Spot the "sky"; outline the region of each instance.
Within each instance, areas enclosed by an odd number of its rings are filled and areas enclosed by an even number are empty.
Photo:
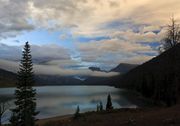
[[[116,66],[121,63],[141,64],[158,55],[158,48],[165,33],[171,17],[173,15],[178,22],[180,18],[180,1],[178,0],[134,0],[51,0],[0,0],[0,68],[2,68],[15,72],[17,71],[23,45],[27,40],[31,45],[32,53],[35,70],[35,72],[39,74],[66,75],[81,75],[104,76],[110,76],[118,74],[116,73],[109,73],[93,72],[87,69],[91,66],[96,66],[102,69],[108,70]]]

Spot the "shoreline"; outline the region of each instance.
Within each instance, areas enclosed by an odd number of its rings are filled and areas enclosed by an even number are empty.
[[[45,119],[41,119],[37,121],[38,126],[58,126],[62,125],[71,126],[101,126],[105,125],[107,126],[111,125],[116,126],[127,126],[135,124],[139,126],[145,126],[143,125],[150,126],[157,126],[155,125],[161,126],[175,124],[172,126],[179,126],[180,124],[180,112],[179,114],[180,108],[180,104],[175,105],[169,108],[167,107],[137,108],[129,108],[115,109],[111,111],[94,112],[96,111],[90,112],[80,113],[80,117],[78,119],[74,119],[72,115],[67,115],[54,117]]]

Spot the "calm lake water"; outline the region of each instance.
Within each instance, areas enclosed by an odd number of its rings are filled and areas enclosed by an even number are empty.
[[[107,98],[107,96],[110,92],[111,96],[114,109],[115,108],[132,108],[137,107],[132,101],[128,100],[124,94],[126,94],[124,90],[108,86],[47,86],[43,87],[36,87],[37,93],[37,110],[40,111],[39,115],[37,116],[39,119],[44,118],[54,117],[57,116],[71,114],[75,113],[78,104],[80,108],[80,112],[95,111],[96,111],[97,104],[101,101],[102,101],[104,109],[106,104]],[[9,102],[9,103],[13,109],[13,100],[14,94],[13,96],[14,90],[16,88],[0,88],[0,98],[3,97],[7,97],[12,99]],[[3,121],[3,122],[7,122],[8,119],[10,115],[10,111],[7,111],[4,116]]]

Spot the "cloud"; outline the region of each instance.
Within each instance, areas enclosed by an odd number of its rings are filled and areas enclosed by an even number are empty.
[[[0,68],[13,72],[17,72],[18,71],[19,63],[15,61],[6,60],[2,59],[0,59]]]
[[[111,33],[112,28],[106,29],[102,29],[102,26],[115,22],[125,22],[129,21],[135,26],[151,25],[153,26],[163,26],[168,23],[170,15],[174,14],[178,20],[180,18],[180,11],[179,7],[180,1],[176,0],[167,1],[161,0],[157,1],[153,0],[140,0],[136,1],[128,0],[77,0],[79,1],[71,0],[55,0],[51,1],[43,0],[0,0],[0,27],[1,25],[0,33],[0,37],[4,38],[11,37],[15,36],[23,31],[27,31],[32,30],[36,28],[40,28],[60,30],[70,29],[73,35],[80,35],[90,36],[103,35]]]
[[[134,42],[116,39],[111,39],[109,40],[93,41],[86,43],[77,43],[77,47],[80,51],[82,53],[80,53],[82,60],[82,61],[91,62],[98,62],[107,66],[114,66],[122,62],[131,63],[142,63],[148,59],[152,58],[157,52],[150,46],[149,45],[145,45],[140,43],[136,43]],[[142,60],[137,60],[137,58],[139,58]],[[152,54],[153,56],[148,56]],[[131,59],[135,59],[134,61]]]
[[[33,59],[38,61],[38,60],[42,61],[45,60],[43,61],[58,60],[66,60],[70,59],[70,55],[67,49],[63,47],[56,44],[49,44],[45,45],[32,45],[31,48]]]
[[[34,29],[34,26],[32,24],[28,23],[28,16],[29,12],[28,7],[28,3],[26,1],[20,0],[1,0],[0,3],[0,35],[0,39],[5,38],[14,37],[19,34],[23,32],[24,31],[29,31]]]
[[[103,32],[108,32],[109,29],[102,29],[101,30],[102,26],[114,21],[118,22],[126,21],[130,20],[134,25],[154,25],[163,26],[168,23],[168,18],[174,13],[178,19],[180,18],[179,11],[180,11],[179,7],[177,7],[180,3],[178,0],[166,1],[166,2],[162,0],[158,1],[152,0],[140,0],[136,1],[128,0],[104,0],[106,1],[98,0],[80,0],[76,1],[72,0],[54,0],[50,2],[43,0],[31,0],[29,4],[31,19],[36,23],[43,27],[47,27],[48,28],[52,27],[57,28],[71,28],[71,29],[75,35],[95,35],[106,34]],[[53,20],[53,25],[48,22]]]
[[[151,44],[155,42],[159,42],[164,35],[165,29],[165,25],[169,23],[169,18],[173,13],[176,19],[180,21],[180,7],[179,9],[180,1],[178,0],[171,0],[167,1],[161,0],[139,0],[137,1],[127,0],[57,0],[49,1],[45,0],[0,0],[0,40],[15,36],[37,29],[42,29],[54,31],[60,31],[64,34],[59,35],[60,40],[66,39],[67,35],[72,34],[72,38],[88,38],[86,37],[96,38],[100,36],[108,37],[108,39],[99,40],[93,39],[87,43],[74,42],[76,46],[76,50],[80,55],[81,63],[72,61],[70,52],[71,51],[57,45],[32,45],[32,54],[37,63],[44,62],[51,66],[58,65],[63,68],[61,61],[67,64],[65,67],[81,64],[85,62],[90,62],[99,63],[104,66],[113,66],[119,64],[120,62],[141,63],[157,55],[155,50]],[[21,52],[21,47],[14,46],[13,48],[6,45],[0,45],[0,58],[5,59],[18,60]]]
[[[81,69],[77,70],[69,69],[63,69],[57,66],[52,66],[40,65],[36,65],[34,66],[35,72],[36,74],[47,75],[53,75],[68,76],[88,76],[103,77],[108,77],[115,76],[119,75],[119,73],[113,72],[108,73],[102,72],[94,72],[88,69]]]
[[[133,57],[124,59],[125,60],[121,62],[129,63],[138,64],[143,63],[155,57],[155,56],[141,55],[134,55]]]
[[[31,45],[31,53],[34,61],[37,62],[43,62],[53,60],[70,60],[70,55],[67,49],[61,46],[54,44],[49,44],[45,45]],[[19,61],[21,59],[22,51],[23,47],[21,46],[11,46],[4,44],[0,44],[0,59],[5,59]]]
[[[83,76],[87,76],[104,77],[108,77],[115,76],[119,75],[119,73],[113,72],[108,73],[100,72],[94,72],[88,69],[81,70],[65,69],[58,67],[60,66],[54,65],[46,65],[34,64],[34,70],[35,74],[40,75],[51,75],[68,76],[78,76],[76,75]],[[0,59],[0,68],[2,68],[9,71],[13,72],[17,72],[18,71],[19,63],[20,62],[10,61],[8,60],[4,60]]]
[[[164,36],[166,30],[165,29],[165,28],[158,29],[157,27],[153,26],[146,26],[148,27],[143,27],[143,29],[142,29],[138,32],[134,32],[130,29],[129,29],[125,31],[117,31],[111,34],[110,37],[113,38],[118,38],[118,39],[127,41],[136,43],[139,42],[150,42],[148,43],[155,42],[160,42]]]
[[[99,72],[94,72],[86,68],[87,69],[79,69],[76,67],[83,67],[79,65],[81,65],[81,62],[74,60],[71,59],[68,54],[66,49],[63,48],[57,45],[40,45],[42,46],[35,45],[31,45],[32,51],[31,49],[34,63],[33,61],[34,66],[34,70],[36,74],[46,75],[50,75],[69,76],[76,76],[74,75],[87,76],[106,77],[108,77],[118,75],[118,73],[113,72],[109,73]],[[4,44],[0,44],[0,67],[9,71],[16,72],[18,71],[21,54],[22,46],[9,46]],[[75,67],[78,69],[73,69],[73,67]]]
[[[60,68],[69,69],[74,69],[74,68],[78,69],[83,66],[80,65],[81,62],[76,60],[68,59],[64,59],[66,60],[60,59],[62,60],[51,60],[44,63],[42,64],[47,65],[55,66],[53,65],[60,67]]]
[[[21,51],[22,51],[21,47],[17,46],[9,46],[5,44],[0,44],[0,59],[2,59],[15,60],[15,61],[20,59],[21,57]]]

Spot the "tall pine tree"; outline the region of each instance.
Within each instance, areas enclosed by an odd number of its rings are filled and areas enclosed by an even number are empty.
[[[106,110],[112,110],[113,108],[111,100],[111,95],[109,94],[107,98]]]
[[[39,113],[36,110],[36,90],[31,87],[34,85],[33,72],[32,56],[31,55],[30,46],[28,42],[26,42],[22,54],[22,59],[20,63],[20,67],[18,73],[18,81],[17,86],[15,92],[16,99],[15,102],[16,107],[13,109],[12,110],[13,115],[11,119],[10,120],[11,124],[15,126],[15,125],[22,126],[35,126],[35,122],[36,120],[35,116]]]

